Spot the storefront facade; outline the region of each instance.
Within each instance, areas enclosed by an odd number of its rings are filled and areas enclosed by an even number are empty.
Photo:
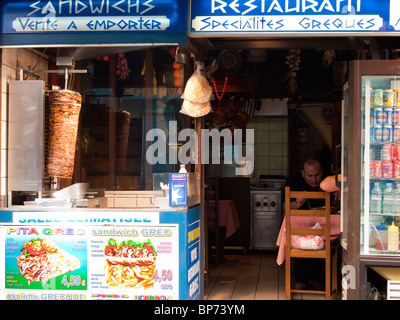
[[[98,278],[96,245],[109,246],[110,233],[130,228],[144,246],[148,240],[161,255],[160,268],[150,290],[128,291],[126,299],[202,299],[204,240],[203,202],[204,166],[191,156],[179,158],[178,153],[183,144],[177,137],[181,129],[222,128],[238,129],[225,121],[216,123],[211,117],[191,118],[180,113],[185,82],[199,66],[209,82],[215,86],[214,113],[224,104],[239,100],[247,117],[245,126],[256,131],[255,170],[249,181],[254,182],[264,173],[287,176],[296,170],[301,157],[298,151],[304,129],[296,122],[298,110],[309,108],[314,115],[321,108],[326,111],[324,120],[311,121],[321,137],[318,143],[330,145],[332,165],[352,173],[346,193],[342,187],[342,212],[343,279],[348,281],[341,297],[349,299],[364,299],[367,269],[374,264],[399,267],[398,253],[387,252],[382,255],[364,254],[361,248],[363,211],[359,203],[369,203],[364,197],[365,186],[360,184],[364,162],[353,155],[361,154],[361,105],[346,114],[342,108],[342,88],[350,81],[348,60],[396,60],[398,46],[396,42],[400,28],[400,5],[395,1],[252,1],[136,1],[10,1],[1,5],[2,104],[1,109],[1,197],[3,210],[1,223],[2,257],[6,246],[17,246],[35,239],[39,234],[50,240],[49,229],[76,229],[77,234],[72,244],[62,238],[61,230],[53,241],[70,254],[72,249],[92,258],[80,258],[79,279],[87,281],[78,289],[85,292],[85,300],[103,295],[123,297],[124,290],[110,289],[110,283]],[[46,133],[47,93],[61,89],[79,93],[82,99],[72,177],[48,175],[47,132]],[[76,183],[88,183],[91,191],[102,195],[88,201],[90,208],[35,209],[35,199]],[[185,164],[197,188],[191,206],[175,209],[165,204],[161,188],[166,173],[178,172],[180,163]],[[62,295],[69,278],[52,288],[29,287],[30,280],[21,277],[0,280],[3,298],[50,289]],[[21,106],[18,112],[23,112],[25,100],[17,94],[29,89],[19,82],[39,82],[39,110],[14,119],[13,102]],[[166,154],[153,153],[152,157],[167,160],[153,163],[146,156],[156,140],[147,134],[154,129],[162,130]],[[257,132],[264,132],[267,125],[273,139],[258,141],[270,151],[257,153]],[[54,222],[53,217],[59,210],[68,215],[88,215],[87,219],[74,224],[79,218]],[[286,101],[286,113],[264,113],[264,103],[276,110],[277,100]],[[11,259],[2,258],[2,273],[14,273]],[[346,121],[355,130],[348,142],[342,128]],[[326,79],[325,61],[333,79],[321,89],[314,89]],[[337,151],[336,162],[334,153],[338,145],[349,147],[349,155]],[[116,246],[131,239],[125,235],[113,240]],[[33,126],[32,115],[43,113]],[[33,129],[39,128],[39,136],[23,128]],[[159,240],[167,234],[171,236],[167,243]],[[317,122],[327,122],[323,128],[317,128]],[[257,110],[255,101],[261,101],[262,107]],[[248,53],[260,54],[250,60]],[[354,77],[362,77],[350,68]],[[37,155],[38,162],[33,161],[32,153]],[[20,230],[30,227],[27,235]],[[60,274],[53,279],[64,280]],[[15,148],[16,142],[25,148]],[[175,257],[167,262],[167,255]],[[15,280],[19,287],[11,287]],[[312,83],[307,88],[301,83]],[[354,203],[348,199],[360,199]],[[114,222],[114,214],[120,215]]]
[[[341,207],[341,238],[342,262],[340,268],[342,275],[342,299],[367,299],[370,285],[374,286],[373,268],[387,267],[399,268],[398,248],[394,251],[375,251],[374,233],[363,225],[388,224],[390,220],[397,224],[395,214],[375,216],[369,212],[369,196],[373,182],[378,182],[383,189],[387,182],[396,184],[396,175],[384,176],[369,176],[369,160],[382,160],[366,156],[382,142],[365,143],[371,135],[364,134],[366,112],[373,114],[374,106],[365,112],[363,103],[370,98],[365,92],[382,89],[373,79],[386,76],[385,90],[397,91],[398,49],[397,41],[400,28],[398,8],[399,4],[393,1],[261,1],[252,3],[221,1],[192,1],[189,7],[190,13],[189,44],[211,63],[215,58],[220,69],[213,74],[213,79],[221,88],[226,77],[232,88],[224,94],[237,97],[243,94],[239,79],[245,79],[253,85],[253,92],[248,90],[253,99],[271,99],[270,103],[278,108],[277,99],[288,98],[287,135],[287,163],[286,171],[280,172],[270,165],[274,160],[271,147],[268,155],[269,167],[255,163],[255,178],[265,172],[289,175],[298,170],[302,152],[310,139],[306,132],[313,126],[320,134],[323,141],[331,150],[333,170],[336,174],[341,172],[348,180],[342,184]],[[266,141],[255,139],[255,156],[258,160],[265,155]],[[326,92],[323,88],[324,72],[320,72],[324,64],[333,68],[325,73],[331,72],[332,80]],[[352,60],[379,60],[370,63],[364,63],[370,67],[360,67],[363,63],[348,63]],[[260,112],[265,111],[264,117],[276,121],[276,114],[266,112],[262,104]],[[283,73],[275,66],[280,63],[287,63],[287,73]],[[259,125],[260,119],[255,119],[256,124],[248,123],[258,130],[268,125]],[[329,135],[324,137],[323,123],[329,123]],[[279,51],[286,56],[286,60],[276,58]],[[307,53],[312,56],[310,64],[307,70]],[[365,88],[365,79],[372,75],[371,81]],[[297,121],[302,114],[310,121]],[[266,69],[262,67],[269,59],[273,60]],[[283,89],[275,84],[279,82],[287,85]],[[349,94],[349,100],[343,99],[343,93]],[[250,59],[253,52],[257,52],[257,58]],[[326,115],[318,118],[317,114],[322,111]],[[389,144],[396,145],[397,141],[393,140]],[[225,57],[221,58],[220,52],[224,52]],[[265,136],[269,131],[262,131]],[[327,114],[332,116],[328,121]]]
[[[193,62],[186,56],[186,61],[176,62],[177,49],[186,44],[187,15],[187,1],[129,2],[93,1],[45,2],[13,1],[1,4],[2,88],[2,218],[1,299],[14,300],[183,300],[201,299],[203,287],[203,220],[199,197],[199,174],[190,171],[190,159],[178,157],[178,145],[168,146],[181,129],[192,127],[191,121],[179,112],[186,73],[193,71]],[[180,163],[187,165],[188,173],[183,197],[177,183],[174,196],[186,198],[186,202],[168,203],[168,195],[162,186],[171,184],[168,173],[178,172]],[[64,147],[72,139],[71,168],[62,173],[61,167],[50,169],[56,140],[63,140]],[[167,154],[145,153],[158,138],[163,138]],[[53,192],[68,190],[79,193],[58,196]],[[26,265],[35,260],[39,273]],[[65,165],[68,157],[65,152],[59,160]],[[54,266],[50,270],[41,263]],[[153,162],[156,157],[165,161]],[[86,203],[75,202],[77,197]]]

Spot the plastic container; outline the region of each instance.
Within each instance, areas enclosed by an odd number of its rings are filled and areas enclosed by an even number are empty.
[[[185,165],[181,164],[180,167],[179,173],[187,173],[187,171],[185,167]]]
[[[370,213],[377,214],[381,214],[382,212],[382,195],[380,185],[378,182],[374,182],[374,187],[371,192],[370,205]]]
[[[390,182],[388,182],[383,192],[382,211],[383,214],[393,214],[394,200],[393,188],[393,184]]]
[[[392,224],[389,228],[388,226],[388,242],[387,247],[389,251],[398,251],[399,249],[399,228],[393,224],[395,223],[393,221]]]
[[[381,223],[380,225],[376,227],[376,237],[375,246],[376,250],[381,250],[379,251],[387,250],[388,230],[388,228]]]

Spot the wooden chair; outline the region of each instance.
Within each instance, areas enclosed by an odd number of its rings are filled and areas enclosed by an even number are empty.
[[[326,299],[329,300],[333,297],[336,298],[337,294],[337,247],[331,244],[330,237],[331,224],[330,221],[330,193],[326,192],[318,192],[290,191],[290,187],[285,187],[285,226],[286,230],[285,251],[285,285],[286,299],[291,301],[292,293],[324,294]],[[325,291],[309,290],[297,290],[292,288],[291,269],[291,258],[317,258],[325,260]],[[325,240],[325,248],[320,250],[313,250],[295,249],[291,247],[291,235],[300,235],[323,236]],[[321,209],[300,210],[290,209],[290,200],[294,198],[317,199],[325,199],[325,208]],[[299,228],[292,227],[291,221],[293,217],[313,217],[322,219],[325,223],[321,225],[322,229]]]

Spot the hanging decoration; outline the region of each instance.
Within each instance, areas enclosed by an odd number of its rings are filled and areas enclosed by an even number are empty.
[[[325,67],[327,67],[332,64],[333,61],[335,57],[335,50],[325,50],[322,60],[324,68]]]
[[[293,95],[297,89],[297,83],[296,78],[300,67],[299,67],[301,59],[300,58],[300,49],[290,49],[288,54],[286,57],[286,62],[285,62],[288,66],[289,70],[286,75],[284,81],[287,82],[287,89],[289,94]]]
[[[128,63],[124,53],[119,53],[117,59],[116,73],[118,77],[119,75],[119,79],[123,80],[127,78],[129,76],[130,70],[128,67]]]
[[[214,110],[214,112],[212,116],[212,120],[214,124],[221,125],[226,122],[226,114],[222,109],[221,105],[221,101],[225,93],[228,79],[228,77],[225,77],[223,89],[221,94],[219,96],[217,86],[215,81],[213,82],[213,86],[215,94],[218,100],[218,106],[217,110]]]
[[[223,89],[221,95],[218,94],[217,85],[216,87],[216,82],[214,81],[213,85],[215,94],[220,103],[225,93],[228,79],[228,77],[225,77]]]
[[[198,68],[188,80],[185,86],[184,92],[181,97],[181,99],[184,99],[180,112],[183,114],[193,117],[193,118],[202,117],[206,115],[212,111],[210,100],[212,99],[213,92],[211,87],[207,80],[199,69]]]
[[[216,109],[216,111],[206,117],[206,125],[208,129],[216,129],[220,131],[228,128],[233,135],[235,129],[241,129],[245,128],[248,122],[249,118],[248,108],[247,108],[246,104],[249,101],[245,101],[241,98],[231,96],[224,100],[224,105]]]
[[[241,68],[243,63],[243,59],[239,51],[233,50],[224,50],[218,55],[217,60],[218,66],[221,72],[225,73],[226,74],[232,74],[238,72]]]

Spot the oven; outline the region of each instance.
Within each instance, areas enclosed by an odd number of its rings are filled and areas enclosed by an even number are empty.
[[[282,200],[282,190],[285,184],[286,179],[282,176],[273,176],[261,175],[259,179],[259,183],[253,186],[250,191],[250,220],[251,226],[250,234],[251,238],[250,245],[250,249],[263,250],[273,250],[277,249],[276,242],[281,224]]]

